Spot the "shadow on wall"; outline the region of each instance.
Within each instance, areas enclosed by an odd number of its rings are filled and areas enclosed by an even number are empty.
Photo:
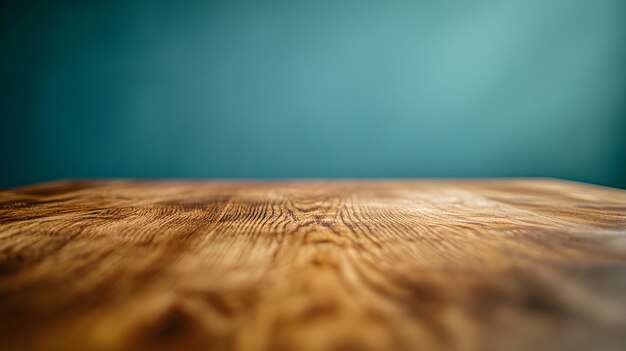
[[[2,4],[0,33],[2,82],[0,162],[8,167],[0,173],[0,188],[64,177],[470,177],[551,176],[626,188],[626,66],[626,3],[620,0],[579,3],[564,0],[489,2],[269,1],[156,2],[133,1],[28,3],[19,0]]]

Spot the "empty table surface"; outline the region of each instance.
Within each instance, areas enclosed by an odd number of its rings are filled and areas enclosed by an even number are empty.
[[[289,181],[281,182],[187,181],[60,181],[0,191],[0,350],[293,350],[596,350],[626,350],[626,191],[551,179],[516,179],[506,180]]]

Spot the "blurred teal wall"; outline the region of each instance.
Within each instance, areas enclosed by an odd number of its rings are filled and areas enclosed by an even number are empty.
[[[0,188],[57,178],[110,177],[464,177],[553,176],[626,188],[626,0],[410,1],[73,1],[32,2],[2,1],[0,17],[1,73]]]

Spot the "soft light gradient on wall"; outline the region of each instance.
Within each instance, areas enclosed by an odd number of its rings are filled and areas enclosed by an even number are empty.
[[[551,176],[626,188],[626,2],[619,0],[580,1],[562,0],[483,1],[106,1],[4,2],[0,7],[1,82],[0,157],[0,188],[59,178],[120,177],[284,178],[289,177],[470,177]]]

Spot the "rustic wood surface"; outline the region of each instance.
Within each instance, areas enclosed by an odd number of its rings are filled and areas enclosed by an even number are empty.
[[[100,181],[96,182],[56,182],[0,191],[0,350],[450,350],[626,350],[626,191],[548,179],[524,180],[422,181],[173,182]]]

